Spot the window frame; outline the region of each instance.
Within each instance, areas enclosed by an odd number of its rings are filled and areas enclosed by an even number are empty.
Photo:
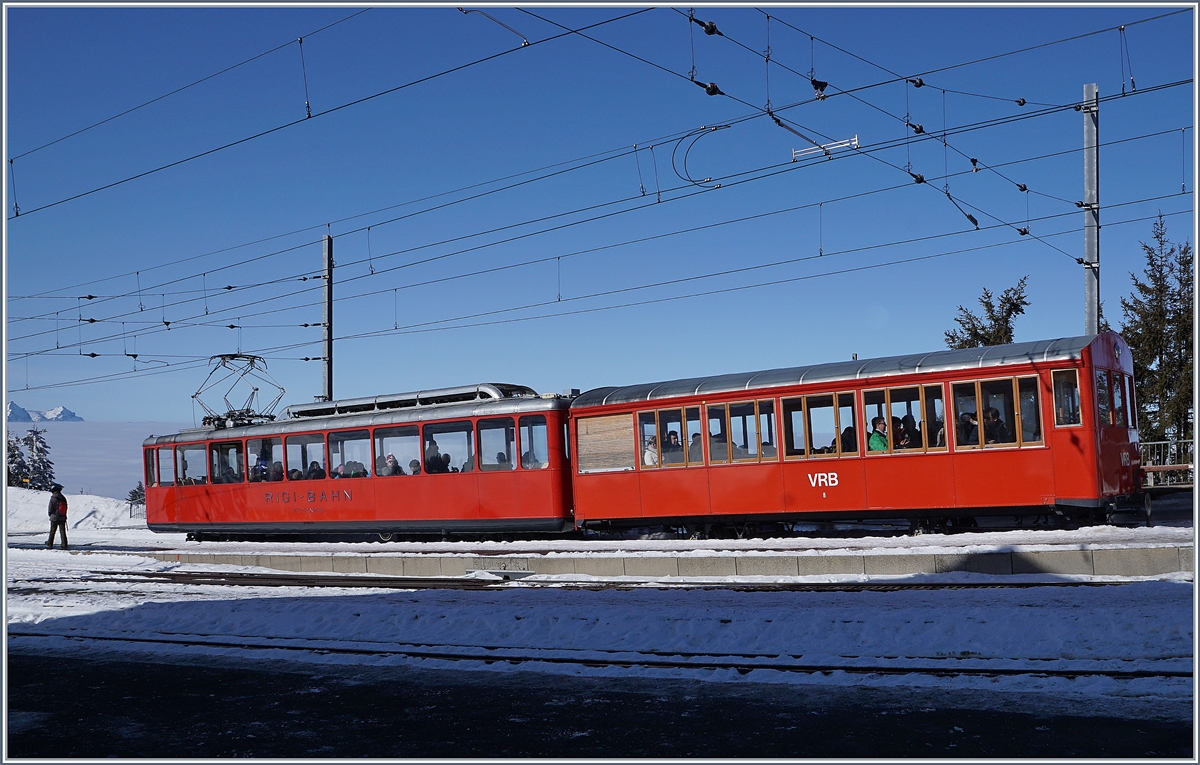
[[[1050,393],[1051,401],[1054,412],[1054,428],[1078,428],[1083,427],[1083,408],[1081,391],[1079,383],[1079,368],[1074,368],[1051,370],[1050,383]],[[1065,375],[1074,374],[1074,385],[1076,409],[1075,414],[1077,422],[1059,422],[1059,411],[1057,393],[1055,380],[1057,375]]]
[[[478,459],[475,453],[475,447],[477,425],[475,419],[466,419],[443,420],[421,423],[421,454],[422,472],[426,475],[438,475],[445,474],[468,475],[476,472]],[[465,424],[468,428],[465,443],[472,452],[470,459],[471,468],[467,469],[459,468],[455,470],[453,464],[448,465],[446,470],[430,471],[428,467],[428,452],[430,435],[428,431],[432,429],[436,431],[438,427],[459,426]],[[462,430],[445,430],[446,434],[458,433]],[[439,454],[444,456],[447,452],[442,452],[439,443]],[[434,441],[439,433],[433,432]],[[464,460],[461,464],[466,465],[468,461]]]
[[[519,438],[517,419],[510,415],[508,416],[500,416],[482,417],[475,421],[476,459],[481,472],[505,473],[515,471],[520,461]],[[486,426],[489,431],[496,430],[502,430],[506,427],[512,430],[511,448],[514,453],[508,457],[508,467],[501,467],[499,463],[489,463],[486,467],[483,458],[483,442],[482,432]]]
[[[1095,372],[1092,376],[1094,405],[1093,409],[1098,428],[1115,426],[1115,416],[1113,402],[1111,379],[1111,370],[1099,367],[1094,367]],[[1100,383],[1103,379],[1107,401],[1107,419],[1102,419],[1100,415],[1101,398],[1100,393]]]
[[[214,485],[229,485],[246,483],[246,449],[244,440],[235,440],[231,441],[212,441],[207,443],[207,450],[209,457],[209,470],[208,483]],[[239,468],[235,473],[237,480],[227,481],[223,479],[217,480],[213,473],[213,468],[226,464],[215,456],[219,453],[224,454],[223,450],[229,447],[235,447],[238,456]]]
[[[782,443],[777,449],[777,453],[782,455],[784,462],[808,459],[837,459],[862,456],[862,452],[859,448],[860,427],[856,422],[851,425],[854,429],[856,452],[847,452],[842,449],[842,438],[841,407],[840,402],[842,396],[849,395],[853,397],[852,412],[861,406],[861,398],[853,389],[827,392],[816,392],[776,399],[778,418],[775,424]],[[833,414],[835,452],[815,453],[812,437],[812,426],[809,402],[810,398],[831,397]],[[801,421],[805,431],[805,445],[801,454],[787,454],[785,425],[780,424],[788,421],[783,419],[785,406],[789,403],[800,401]],[[771,460],[778,461],[778,456]]]
[[[1045,447],[1045,436],[1041,421],[1041,376],[1035,373],[957,381],[951,383],[951,398],[955,397],[953,386],[971,384],[975,385],[975,400],[978,444],[959,444],[957,427],[958,413],[955,411],[955,451],[965,451]],[[986,443],[986,438],[981,404],[983,383],[1005,382],[1009,382],[1012,393],[1013,413],[1012,422],[1006,423],[1014,439],[1010,442],[991,444]],[[1020,405],[1020,384],[1021,380],[1033,380],[1039,398],[1036,409],[1038,418],[1038,432],[1042,432],[1042,439],[1034,441],[1026,441],[1023,436],[1023,418]],[[1053,387],[1050,392],[1053,398]]]
[[[329,464],[326,434],[319,432],[304,432],[283,435],[283,451],[285,480],[290,481],[325,480],[330,478],[329,471]],[[315,461],[307,458],[309,447],[313,445],[319,445],[321,459],[320,466],[325,475],[321,478],[310,479],[305,477],[309,467],[308,462]],[[300,466],[293,469],[288,454],[289,442],[293,439],[310,439],[300,444],[302,457]],[[291,478],[289,473],[293,470],[298,470],[302,475],[298,478]]]
[[[861,390],[864,419],[864,428],[867,423],[865,407],[867,394],[880,392],[884,394],[884,416],[887,426],[887,448],[882,451],[866,451],[865,456],[902,455],[920,455],[935,451],[939,452],[948,450],[948,446],[930,446],[927,419],[927,388],[941,387],[943,383],[933,383],[917,382],[917,383],[877,388],[866,388]],[[921,445],[898,449],[895,445],[894,434],[891,426],[892,412],[892,403],[891,392],[898,390],[909,390],[914,388],[918,391],[916,402],[921,416]],[[943,410],[944,412],[945,392],[943,387]],[[870,432],[865,434],[869,440]],[[977,387],[977,401],[979,392]]]
[[[415,437],[418,456],[417,460],[421,469],[420,473],[411,473],[411,464],[399,462],[403,457],[397,458],[397,466],[404,472],[386,476],[379,475],[377,470],[372,470],[372,477],[392,478],[397,477],[410,477],[424,474],[423,465],[423,453],[422,440],[419,423],[400,423],[402,424],[383,425],[371,429],[371,436],[373,459],[377,461],[381,457],[386,457],[387,449],[384,445],[385,440],[409,437]],[[395,431],[405,431],[410,429],[413,433],[399,433]]]
[[[175,449],[176,485],[211,485],[211,477],[208,473],[209,465],[208,447],[206,442],[194,442],[196,443],[176,444]],[[203,482],[198,483],[195,477],[188,478],[182,477],[183,470],[181,468],[184,461],[183,455],[184,451],[199,451],[203,456],[201,462],[204,466],[204,478]]]
[[[544,413],[517,414],[516,421],[516,433],[518,453],[518,469],[524,471],[537,471],[552,469],[551,459],[553,455],[553,449],[550,437],[552,431],[550,418]],[[524,464],[524,454],[531,451],[536,444],[532,443],[527,450],[523,432],[527,427],[531,435],[530,441],[536,440],[532,435],[538,424],[537,419],[541,419],[541,426],[544,430],[545,444],[545,454],[538,467],[529,467]],[[531,421],[527,426],[526,421]],[[531,455],[536,458],[536,454]]]
[[[1045,430],[1041,420],[1042,414],[1041,398],[1042,394],[1040,375],[1035,373],[1027,375],[1017,375],[1013,376],[1014,386],[1015,433],[1017,446],[1023,448],[1045,445]],[[1021,411],[1020,390],[1020,384],[1022,380],[1033,380],[1035,393],[1039,397],[1035,407],[1036,415],[1038,419],[1035,431],[1042,434],[1041,439],[1037,440],[1026,441],[1024,437],[1024,416]]]

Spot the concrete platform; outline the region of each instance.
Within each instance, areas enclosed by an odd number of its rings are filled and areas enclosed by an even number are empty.
[[[935,554],[827,552],[793,554],[749,553],[703,555],[695,553],[623,555],[618,553],[491,556],[437,554],[363,553],[230,554],[195,552],[151,552],[144,555],[166,562],[255,566],[285,571],[310,572],[369,573],[399,576],[462,576],[471,570],[508,571],[537,574],[571,574],[604,577],[688,577],[853,575],[890,576],[924,573],[968,572],[1001,575],[1038,574],[1122,576],[1150,576],[1194,571],[1194,549],[1190,546],[1156,546],[1107,549],[953,553]]]

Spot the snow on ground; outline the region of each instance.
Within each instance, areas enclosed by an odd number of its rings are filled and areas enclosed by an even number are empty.
[[[884,688],[944,689],[948,705],[996,708],[1009,706],[1085,715],[1191,718],[1193,687],[1191,677],[1115,679],[1093,674],[1073,679],[1037,676],[1038,669],[1193,671],[1193,576],[1185,573],[1102,586],[881,592],[748,592],[668,589],[662,584],[682,581],[622,578],[637,588],[599,591],[554,586],[481,591],[202,586],[159,582],[100,581],[97,572],[250,571],[263,569],[159,562],[136,554],[148,547],[205,551],[389,554],[420,551],[465,554],[485,548],[518,554],[545,543],[323,544],[186,543],[181,535],[155,535],[129,518],[126,504],[102,498],[71,499],[72,543],[82,554],[43,549],[28,538],[44,532],[47,494],[10,489],[7,496],[6,621],[9,651],[135,652],[152,661],[186,661],[203,656],[367,665],[403,664],[496,672],[529,671],[565,674],[688,678],[724,682],[793,683]],[[913,552],[1191,544],[1191,527],[1094,528],[1071,531],[1026,531],[909,538],[769,540],[773,548],[824,554],[905,548]],[[444,653],[601,661],[687,654],[756,654],[765,661],[803,665],[1029,669],[1029,674],[1006,676],[784,672],[777,669],[730,670],[595,666],[537,660],[520,663],[417,659],[393,653],[415,646]],[[663,554],[679,540],[610,540],[566,545],[588,553]],[[759,541],[689,542],[687,554],[736,554]],[[81,636],[232,643],[238,647],[77,640]],[[1018,578],[961,574],[909,578],[924,581],[1013,581]],[[522,580],[564,585],[593,577],[537,576]],[[283,646],[360,651],[283,650]],[[794,577],[761,581],[819,581]]]
[[[130,518],[129,504],[124,501],[107,497],[87,495],[64,495],[68,502],[68,531],[79,529],[146,528],[145,518]],[[5,527],[7,532],[50,531],[47,514],[50,492],[37,491],[7,486],[5,506]]]

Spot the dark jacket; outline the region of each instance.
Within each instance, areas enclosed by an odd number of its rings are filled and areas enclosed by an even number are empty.
[[[51,495],[48,508],[48,515],[52,518],[56,516],[60,516],[65,520],[67,514],[68,504],[64,496],[61,493],[57,492]]]

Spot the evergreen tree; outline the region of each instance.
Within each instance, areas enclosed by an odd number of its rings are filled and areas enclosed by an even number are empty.
[[[25,458],[20,439],[12,431],[8,431],[6,442],[6,486],[26,487],[30,474],[29,466]]]
[[[1028,276],[1024,276],[1015,286],[1006,289],[1001,293],[998,304],[990,290],[985,287],[978,301],[983,308],[983,316],[976,316],[961,305],[957,308],[959,315],[954,319],[961,329],[945,331],[945,342],[950,349],[962,349],[1012,343],[1014,334],[1013,323],[1016,316],[1021,315],[1029,304],[1025,293]]]
[[[139,480],[136,487],[129,492],[127,496],[127,503],[135,505],[145,505],[145,489],[142,481]]]
[[[48,453],[50,448],[43,437],[45,430],[39,430],[35,427],[30,429],[23,440],[28,455],[29,477],[28,488],[37,490],[48,491],[55,482],[53,463],[49,458]]]
[[[1160,216],[1152,226],[1152,243],[1141,243],[1146,261],[1142,278],[1130,273],[1133,289],[1130,297],[1121,299],[1123,314],[1122,334],[1131,347],[1134,363],[1135,389],[1139,429],[1143,441],[1191,438],[1193,418],[1193,302],[1194,296],[1193,255],[1190,243],[1175,244],[1168,240],[1164,217]]]

